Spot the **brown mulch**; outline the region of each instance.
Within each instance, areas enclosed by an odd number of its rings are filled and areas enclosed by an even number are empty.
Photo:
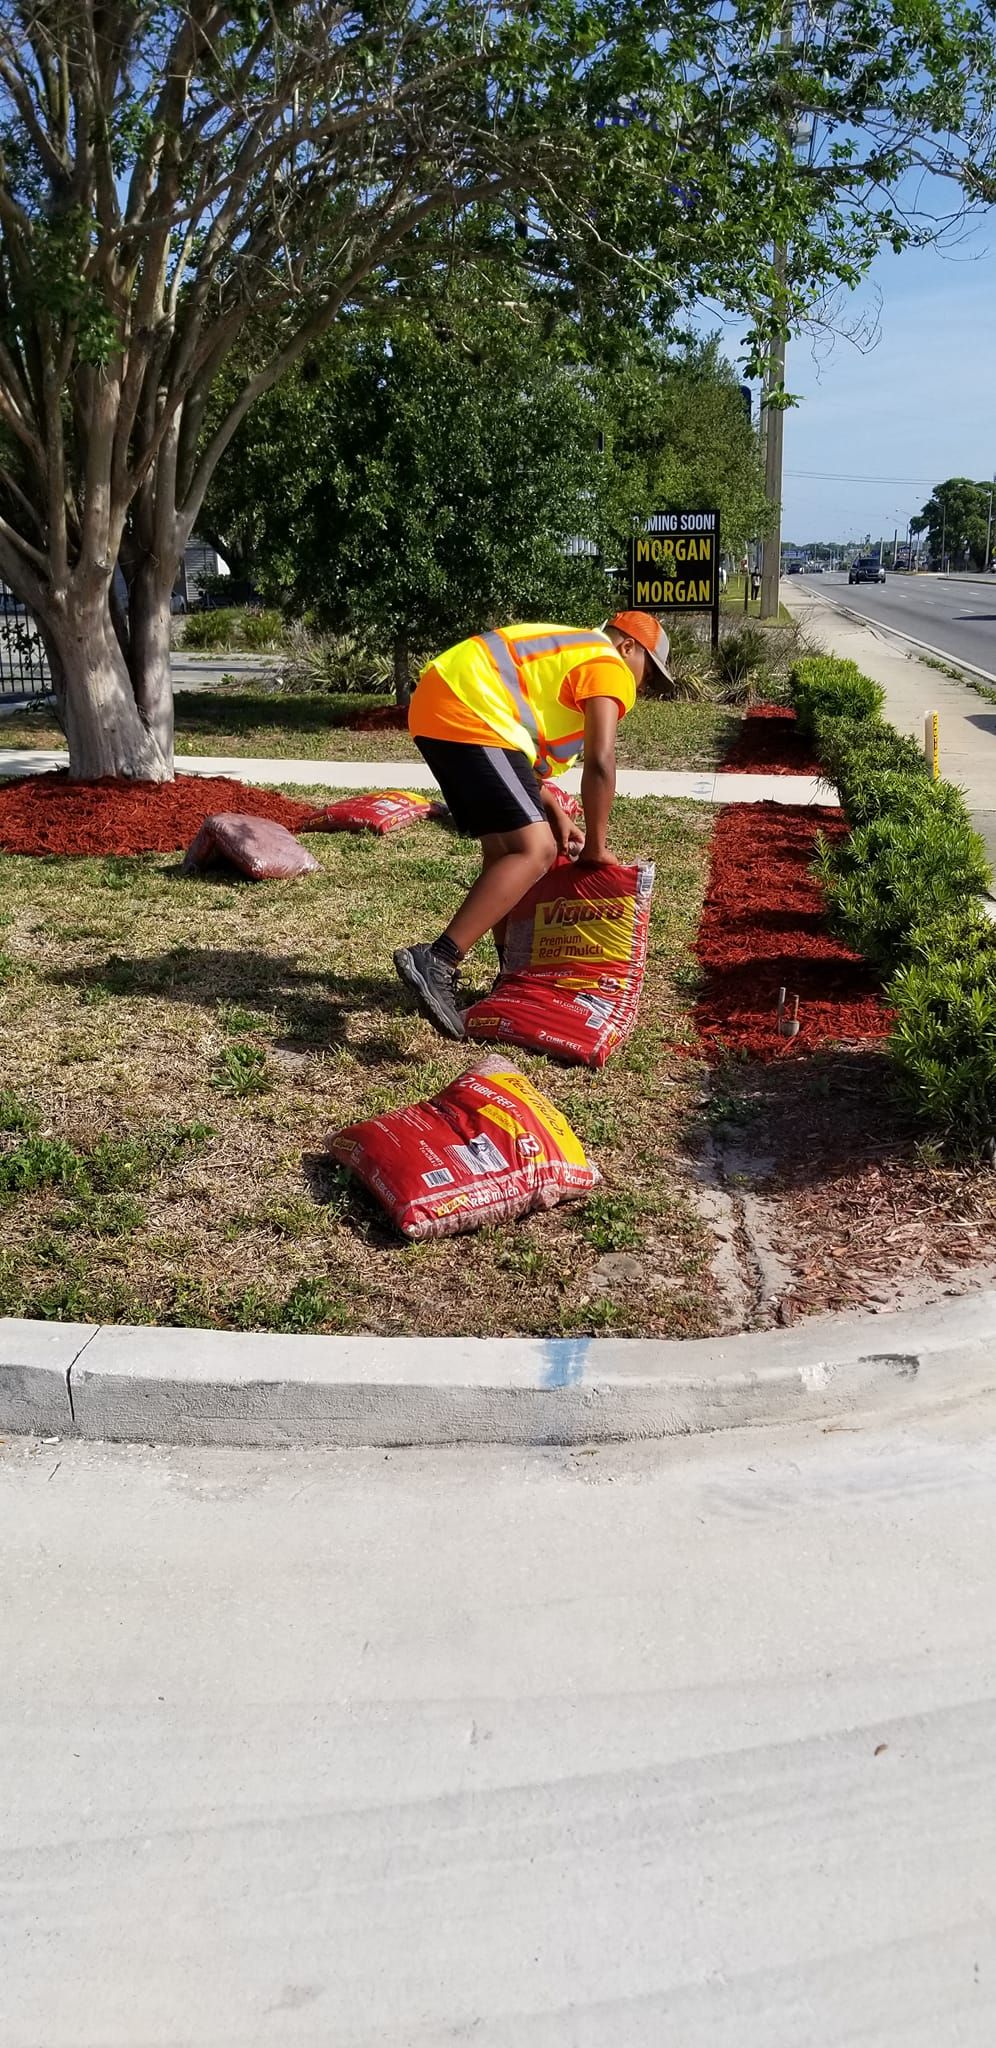
[[[270,789],[250,786],[234,778],[186,775],[162,784],[109,778],[88,782],[71,782],[64,770],[10,781],[0,786],[0,851],[25,855],[121,856],[182,850],[189,844],[208,815],[232,811],[276,822],[296,833],[314,812],[314,803],[299,802]]]
[[[771,775],[820,775],[820,763],[799,735],[795,711],[785,705],[757,705],[746,712],[721,764],[723,772],[756,772]]]
[[[890,1020],[867,965],[827,929],[822,895],[811,871],[817,833],[833,840],[848,831],[838,811],[765,803],[730,805],[720,811],[713,836],[709,881],[695,950],[704,973],[696,1011],[696,1027],[709,1055],[716,1059],[734,1053],[747,1059],[792,1061],[833,1041],[876,1041],[888,1032]],[[786,987],[790,1004],[798,998],[800,1031],[793,1039],[782,1038],[776,1029],[779,988]]]

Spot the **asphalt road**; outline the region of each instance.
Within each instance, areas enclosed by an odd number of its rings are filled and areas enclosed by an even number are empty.
[[[0,2041],[18,2048],[640,2048],[990,2048],[996,2033],[996,1414],[979,1405],[915,1424],[751,1432],[578,1454],[564,1451],[323,1454],[120,1449],[58,1442],[0,1448],[0,1540],[4,1587],[0,1719],[5,1769],[0,1821]]]
[[[991,578],[991,590],[984,582],[957,581],[927,576],[888,575],[885,585],[848,585],[846,572],[812,577],[793,577],[790,583],[845,607],[874,623],[891,627],[933,647],[957,661],[967,662],[996,676],[996,575]]]

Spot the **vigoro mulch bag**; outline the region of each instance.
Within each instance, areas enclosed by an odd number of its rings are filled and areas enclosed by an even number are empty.
[[[583,827],[585,822],[583,807],[579,798],[571,794],[550,779],[545,786],[560,808],[570,819]]]
[[[380,792],[367,792],[339,800],[323,808],[307,819],[301,827],[303,831],[354,832],[367,831],[383,835],[432,818],[440,819],[447,815],[446,807],[436,800],[415,791],[392,790]]]
[[[421,1239],[447,1236],[585,1195],[601,1180],[598,1170],[588,1162],[578,1137],[554,1105],[503,1058],[491,1055],[430,1100],[381,1115],[338,1131],[327,1143],[330,1153],[365,1183],[406,1238]]]
[[[182,866],[182,873],[194,874],[219,865],[229,866],[250,879],[291,879],[318,870],[319,864],[286,827],[266,819],[239,813],[220,813],[207,817],[186,852]]]
[[[636,1019],[646,958],[654,867],[650,864],[582,866],[561,859],[511,914],[507,928],[505,969],[492,994],[464,1012],[467,1034],[475,1039],[513,1044],[598,1068],[631,1033]]]

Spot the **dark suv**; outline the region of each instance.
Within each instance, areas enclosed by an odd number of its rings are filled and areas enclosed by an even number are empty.
[[[848,578],[849,584],[872,583],[884,584],[886,580],[886,573],[878,557],[864,556],[856,559],[851,565]]]

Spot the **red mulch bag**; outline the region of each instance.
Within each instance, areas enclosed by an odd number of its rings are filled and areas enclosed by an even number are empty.
[[[256,816],[236,813],[218,813],[206,818],[187,850],[182,866],[182,873],[192,874],[220,864],[231,866],[249,879],[291,879],[317,870],[320,865],[285,826]]]
[[[510,915],[507,929],[505,969],[493,992],[464,1013],[466,1031],[472,1038],[513,1044],[593,1067],[602,1067],[612,1052],[629,1037],[635,1023],[646,958],[654,867],[650,864],[579,866],[562,858]]]
[[[585,1195],[601,1180],[598,1170],[588,1162],[577,1136],[554,1105],[502,1057],[493,1054],[431,1099],[345,1128],[328,1139],[331,1156],[350,1169],[379,1200],[401,1232],[411,1240],[447,1236]]]
[[[584,826],[584,812],[580,799],[560,787],[557,783],[549,779],[544,786],[551,794],[560,808],[572,821]]]
[[[402,790],[390,790],[381,792],[365,792],[336,801],[313,814],[301,829],[306,831],[353,832],[369,831],[382,836],[430,818],[440,818],[446,815],[446,806],[422,793]]]

